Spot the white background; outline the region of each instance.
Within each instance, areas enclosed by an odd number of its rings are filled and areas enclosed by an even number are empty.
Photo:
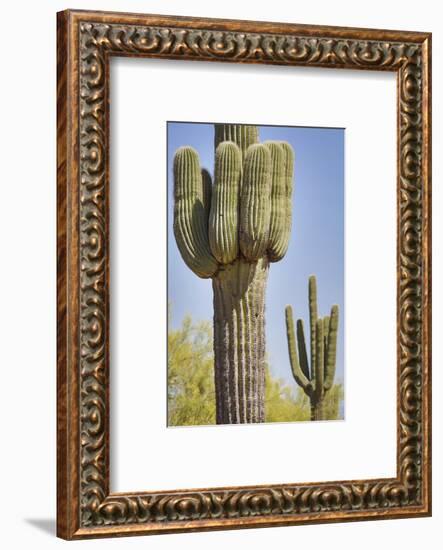
[[[97,0],[92,3],[82,2],[73,7],[57,1],[44,3],[18,2],[3,6],[3,34],[1,103],[1,174],[0,227],[2,259],[0,295],[2,358],[2,393],[0,401],[0,413],[2,432],[0,517],[2,526],[2,546],[6,548],[50,548],[67,544],[54,538],[55,498],[55,165],[55,11],[68,7],[311,23],[434,31],[434,152],[434,308],[434,432],[434,517],[430,518],[223,532],[80,542],[81,547],[107,548],[141,548],[172,549],[188,543],[195,549],[238,547],[249,544],[258,548],[295,546],[317,548],[323,545],[342,550],[397,547],[402,548],[440,548],[443,516],[442,477],[443,434],[439,423],[443,410],[441,396],[443,379],[439,366],[443,360],[440,333],[443,328],[440,312],[443,307],[441,289],[443,258],[442,244],[443,224],[441,213],[443,195],[439,181],[443,178],[441,157],[438,153],[442,148],[442,80],[443,31],[436,1],[374,1],[364,7],[360,3],[319,1],[293,4],[283,0],[260,4],[253,0],[212,3],[194,0],[178,1]]]
[[[392,73],[378,73],[247,66],[207,63],[173,62],[121,58],[112,60],[111,73],[111,274],[111,459],[112,491],[130,491],[217,486],[250,485],[308,481],[394,477],[396,469],[396,79]],[[345,422],[166,428],[166,182],[166,120],[191,121],[235,121],[244,123],[339,127],[345,128],[345,319]],[[210,81],[210,94],[196,94],[194,90],[204,90]],[[185,81],[193,85],[182,85],[178,96],[176,83]],[[182,450],[177,468],[177,449]],[[373,407],[373,395],[377,396],[377,406]],[[368,336],[375,345],[367,346]],[[160,451],[152,454],[154,444]]]

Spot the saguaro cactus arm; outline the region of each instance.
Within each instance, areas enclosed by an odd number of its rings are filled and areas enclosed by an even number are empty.
[[[183,147],[177,150],[174,160],[174,233],[179,250],[183,259],[190,269],[200,277],[205,278],[212,277],[219,267],[210,250],[208,236],[208,210],[206,202],[209,194],[207,177],[202,177],[198,155],[196,151],[190,147]],[[205,181],[205,192],[204,190],[203,181]]]
[[[309,279],[308,291],[309,295],[309,313],[310,327],[311,361],[311,371],[312,379],[315,379],[316,371],[316,329],[318,316],[317,303],[317,291],[316,280],[315,276],[310,276]]]
[[[222,264],[228,264],[235,260],[238,255],[238,219],[241,172],[241,153],[239,148],[234,142],[221,142],[217,148],[215,160],[215,181],[212,196],[212,202],[208,228],[210,248],[215,258]]]
[[[244,166],[241,199],[240,244],[241,251],[248,260],[256,261],[265,254],[268,244],[270,212],[270,178],[271,156],[268,148],[261,144],[250,145],[247,151]]]
[[[309,368],[309,364],[307,352],[305,335],[304,326],[303,320],[299,319],[297,321],[297,342],[299,353],[300,366],[302,371],[309,380],[311,379]]]
[[[289,144],[282,142],[268,141],[264,143],[269,149],[271,154],[271,202],[270,225],[268,249],[269,261],[276,262],[282,259],[287,251],[291,231],[292,215],[292,193],[293,171],[294,156],[292,148]]]
[[[303,370],[301,369],[299,359],[297,352],[297,348],[295,339],[293,315],[291,306],[287,306],[285,311],[286,315],[287,341],[291,367],[293,375],[296,381],[303,389],[306,393],[310,393],[311,387],[312,387],[310,381]]]
[[[202,179],[203,195],[203,205],[205,213],[206,219],[209,219],[210,209],[211,209],[212,189],[212,179],[210,173],[206,169],[202,169],[201,172]]]
[[[325,377],[324,388],[326,392],[332,387],[335,375],[336,365],[336,353],[338,329],[339,317],[339,310],[337,305],[333,305],[331,309],[327,342],[327,354],[325,364]]]
[[[316,346],[315,369],[315,375],[314,398],[316,402],[320,401],[323,396],[324,385],[324,349],[323,326],[323,320],[318,318],[316,325]]]

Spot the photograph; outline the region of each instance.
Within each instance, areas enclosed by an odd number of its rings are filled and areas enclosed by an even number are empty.
[[[167,223],[168,275],[167,410],[168,427],[285,422],[335,421],[345,419],[345,375],[344,352],[345,317],[344,298],[344,192],[344,164],[345,128],[328,128],[169,121],[167,125],[167,163],[168,201]]]

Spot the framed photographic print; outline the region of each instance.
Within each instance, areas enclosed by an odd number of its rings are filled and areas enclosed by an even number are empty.
[[[422,516],[431,514],[431,179],[431,35],[427,33],[69,10],[58,13],[58,448],[57,536],[68,539]]]
[[[343,330],[337,347],[340,306],[343,312],[344,251],[344,129],[168,122],[168,296],[169,318],[168,343],[168,426],[304,421],[309,420],[332,420],[343,418],[344,406],[343,381]],[[303,318],[298,320],[296,328],[288,305],[286,331],[284,317],[286,299],[305,305],[302,311],[310,328],[307,335]],[[329,298],[338,302],[321,319],[317,302],[327,304]],[[328,282],[322,296],[317,297],[317,278]],[[194,279],[212,279],[212,286]],[[200,157],[213,174],[200,166]],[[291,347],[289,359],[286,339]],[[344,326],[343,313],[339,322]]]

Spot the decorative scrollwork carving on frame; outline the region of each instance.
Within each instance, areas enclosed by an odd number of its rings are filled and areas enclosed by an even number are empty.
[[[80,76],[80,115],[79,124],[80,146],[80,391],[81,477],[80,481],[81,527],[109,525],[277,515],[281,516],[338,511],[384,510],[419,505],[422,499],[422,340],[422,154],[422,52],[420,44],[356,39],[251,33],[168,27],[152,27],[82,22],[79,34]],[[399,153],[398,270],[399,406],[398,477],[390,480],[290,485],[253,488],[222,489],[129,495],[109,495],[107,476],[107,357],[106,353],[107,309],[107,245],[106,198],[107,134],[106,123],[108,94],[107,71],[110,55],[128,55],[165,58],[248,62],[323,67],[339,67],[398,71],[399,79]]]

